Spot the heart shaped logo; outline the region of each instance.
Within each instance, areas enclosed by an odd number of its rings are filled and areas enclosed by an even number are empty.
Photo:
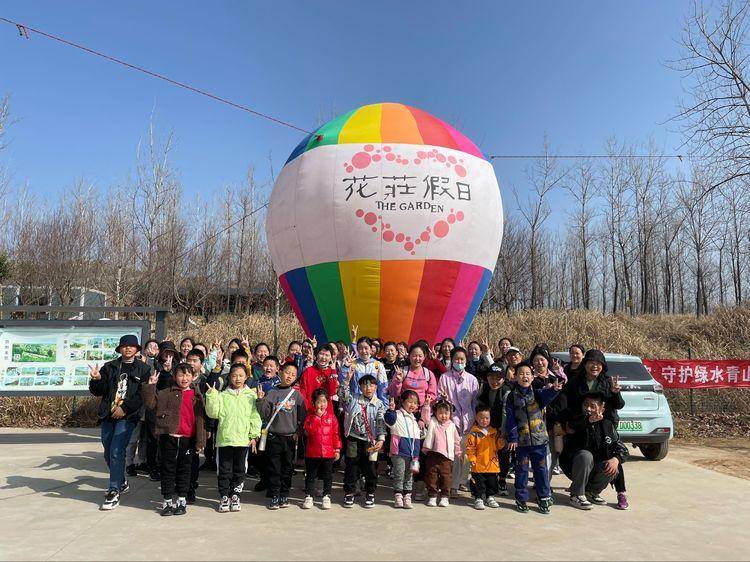
[[[465,211],[455,208],[471,201],[471,187],[467,166],[459,155],[447,154],[437,147],[415,151],[411,147],[365,144],[342,165],[347,174],[353,174],[342,179],[346,190],[346,202],[352,203],[358,199],[363,203],[369,203],[370,210],[354,204],[356,216],[387,244],[396,244],[407,254],[414,255],[416,246],[430,241],[433,237],[441,239],[449,236],[453,226],[465,219]],[[388,217],[394,212],[403,215],[413,212],[426,212],[434,216],[417,231],[406,232],[396,227]],[[389,172],[383,172],[386,162]],[[376,189],[379,181],[381,189]]]

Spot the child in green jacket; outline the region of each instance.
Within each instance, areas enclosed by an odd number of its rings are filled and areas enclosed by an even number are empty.
[[[260,436],[261,420],[256,404],[257,396],[256,390],[248,388],[245,383],[248,376],[246,366],[241,364],[233,364],[229,371],[229,387],[221,393],[209,385],[206,395],[206,414],[210,417],[219,420],[216,441],[216,446],[218,457],[218,488],[221,499],[218,512],[241,511],[239,494],[243,488],[247,467],[248,446],[254,453],[256,449],[256,440]]]

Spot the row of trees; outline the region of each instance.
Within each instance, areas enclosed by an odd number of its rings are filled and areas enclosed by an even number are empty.
[[[613,140],[606,142],[603,159],[556,160],[549,141],[545,141],[542,154],[528,170],[528,184],[509,201],[502,249],[484,307],[510,311],[526,308],[592,308],[605,312],[706,314],[714,306],[739,304],[748,299],[748,255],[750,251],[750,150],[750,79],[746,65],[747,56],[745,15],[749,4],[728,2],[709,12],[698,6],[686,22],[682,56],[671,65],[685,74],[688,96],[674,120],[685,132],[685,161],[676,168],[652,146],[630,145]],[[251,168],[244,182],[204,201],[186,199],[170,157],[175,145],[171,135],[161,138],[151,125],[146,141],[138,148],[133,179],[106,192],[80,181],[54,205],[23,189],[8,197],[9,178],[0,167],[0,195],[4,202],[1,246],[6,258],[0,261],[0,282],[21,285],[26,303],[48,300],[53,293],[62,303],[70,303],[81,286],[106,291],[111,305],[172,305],[188,315],[197,312],[244,312],[260,302],[279,303],[279,292],[263,235],[264,208],[272,182],[257,186]],[[0,104],[0,157],[10,117],[8,98]]]

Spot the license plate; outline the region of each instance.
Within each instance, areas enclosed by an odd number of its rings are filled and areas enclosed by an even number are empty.
[[[642,422],[637,420],[619,420],[618,431],[625,432],[639,432],[643,430]]]

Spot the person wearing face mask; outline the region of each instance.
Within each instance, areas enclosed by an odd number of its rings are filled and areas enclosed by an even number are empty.
[[[465,451],[466,437],[470,431],[474,422],[479,386],[477,378],[466,370],[467,360],[467,351],[462,347],[454,347],[451,353],[451,367],[443,374],[438,383],[438,395],[453,405],[452,419],[461,438],[461,449]],[[459,489],[469,488],[465,485],[468,479],[468,465],[464,462],[454,462],[452,472],[452,479],[451,488],[453,493]]]

